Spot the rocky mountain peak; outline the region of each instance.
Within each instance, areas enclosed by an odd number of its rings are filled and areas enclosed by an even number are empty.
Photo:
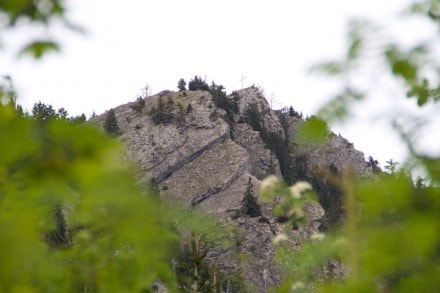
[[[153,179],[157,182],[162,198],[177,201],[186,206],[195,206],[208,213],[215,215],[220,221],[231,223],[239,228],[244,235],[235,248],[219,253],[219,261],[227,268],[240,268],[245,279],[255,286],[255,292],[264,292],[266,288],[279,284],[283,278],[274,262],[274,247],[271,239],[284,228],[282,223],[278,223],[271,212],[275,203],[260,203],[262,216],[256,217],[237,216],[250,183],[254,194],[258,197],[261,180],[272,174],[291,183],[300,180],[307,180],[313,184],[326,211],[335,214],[329,220],[337,220],[341,207],[339,196],[337,189],[322,181],[316,171],[323,168],[340,170],[348,168],[361,175],[369,172],[362,153],[354,149],[348,141],[332,134],[325,145],[313,148],[300,147],[295,144],[295,136],[304,121],[301,117],[291,117],[285,112],[272,110],[264,96],[255,86],[233,92],[227,96],[223,92],[203,91],[167,91],[113,108],[121,132],[120,139],[126,144],[126,157],[139,167],[139,184],[144,185]],[[299,228],[296,236],[306,238],[320,230],[325,216],[324,211],[318,203],[312,203],[305,208],[309,221]],[[104,125],[106,117],[105,113],[95,119]],[[247,262],[237,261],[242,254],[247,255]]]

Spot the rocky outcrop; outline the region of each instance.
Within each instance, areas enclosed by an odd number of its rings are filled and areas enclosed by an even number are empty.
[[[329,137],[321,144],[316,146],[300,145],[296,144],[295,139],[299,129],[304,122],[303,120],[292,116],[287,133],[294,146],[294,156],[297,158],[301,158],[305,162],[304,170],[308,176],[313,176],[316,171],[323,168],[327,169],[342,170],[349,170],[360,176],[364,176],[370,173],[371,169],[365,162],[364,154],[354,148],[353,144],[346,139],[340,136],[336,136],[334,133],[330,132]]]
[[[281,178],[282,177],[278,160],[271,150],[270,151],[264,143],[259,132],[255,131],[246,123],[240,123],[235,126],[233,141],[247,150],[249,157],[249,165],[251,174],[261,180],[262,180],[269,175],[273,174]]]
[[[185,165],[180,169],[168,177],[159,184],[164,196],[175,198],[185,205],[191,206],[195,206],[227,189],[233,184],[248,170],[249,159],[246,150],[234,143],[232,140],[228,139],[215,147],[204,152],[193,161]]]
[[[158,184],[162,198],[177,201],[188,207],[197,207],[206,212],[215,215],[221,221],[235,225],[240,231],[240,236],[235,247],[225,251],[218,252],[221,265],[225,268],[233,270],[239,269],[246,280],[254,286],[252,292],[266,292],[268,288],[280,284],[283,278],[274,261],[274,246],[272,242],[274,235],[283,231],[285,227],[276,221],[272,214],[273,203],[261,203],[262,216],[253,218],[239,214],[243,198],[250,177],[254,187],[253,192],[258,197],[260,182],[271,173],[281,178],[280,161],[270,148],[264,143],[260,132],[254,130],[242,119],[250,105],[256,105],[261,117],[261,124],[267,133],[274,133],[282,140],[295,144],[295,134],[303,120],[291,116],[287,128],[271,108],[259,90],[255,86],[234,92],[228,99],[237,103],[238,109],[233,115],[232,120],[223,109],[217,108],[210,93],[201,91],[164,92],[144,99],[146,105],[138,111],[132,107],[133,103],[122,105],[114,109],[121,133],[120,139],[126,143],[126,157],[139,167],[139,185],[147,184],[153,177]],[[350,168],[359,174],[364,174],[367,167],[363,160],[363,154],[355,150],[345,139],[332,135],[327,144],[317,148],[294,148],[292,155],[296,161],[302,164],[302,171],[305,178],[316,178],[316,169],[333,167],[337,169]],[[306,239],[320,230],[324,211],[318,203],[310,203],[303,208],[308,222],[291,233],[298,239]],[[154,123],[152,117],[152,112],[159,109],[161,104],[165,108],[169,119],[162,123]],[[106,118],[104,114],[95,119],[102,124]]]
[[[243,116],[248,108],[253,104],[256,106],[261,115],[262,120],[261,125],[269,132],[275,133],[279,135],[284,139],[285,137],[284,129],[283,128],[276,113],[272,110],[269,104],[266,99],[257,87],[252,86],[248,88],[242,89],[237,91],[232,94],[232,99],[235,94],[238,98],[239,117]]]

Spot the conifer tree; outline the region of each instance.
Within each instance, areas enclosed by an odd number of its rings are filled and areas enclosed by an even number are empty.
[[[114,110],[112,109],[110,109],[107,113],[104,124],[104,129],[108,135],[109,134],[111,136],[118,136],[122,133],[121,132],[117,123],[117,121]]]
[[[240,211],[242,215],[248,215],[251,217],[257,217],[261,215],[261,211],[260,207],[257,202],[257,198],[255,196],[254,198],[253,190],[253,186],[251,177],[249,177],[247,185],[247,188],[242,201],[241,209]]]
[[[196,75],[189,83],[188,85],[188,89],[191,91],[200,90],[205,91],[209,91],[210,89],[209,85],[200,77]]]
[[[186,83],[184,79],[182,78],[178,81],[178,85],[177,86],[179,91],[185,91],[186,89]]]

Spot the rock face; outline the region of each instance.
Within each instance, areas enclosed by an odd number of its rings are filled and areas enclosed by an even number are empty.
[[[153,178],[157,183],[163,198],[175,200],[186,206],[196,206],[208,213],[216,215],[219,220],[234,224],[241,232],[242,236],[234,249],[220,253],[219,259],[225,268],[240,269],[244,277],[253,287],[252,292],[265,292],[269,288],[281,283],[283,278],[273,259],[274,254],[273,237],[284,229],[282,224],[276,222],[272,214],[273,203],[261,204],[262,215],[259,217],[237,216],[250,177],[254,187],[253,193],[257,196],[261,180],[272,174],[282,178],[279,159],[263,140],[260,132],[256,131],[242,119],[250,105],[255,105],[261,115],[262,125],[268,133],[273,133],[282,139],[294,143],[294,135],[303,119],[289,117],[288,131],[257,88],[251,87],[233,93],[228,97],[229,101],[236,101],[238,109],[229,118],[225,109],[217,107],[210,92],[200,91],[164,92],[144,99],[145,105],[141,111],[134,110],[133,102],[114,108],[119,127],[122,133],[120,139],[126,143],[126,157],[139,166],[139,184],[146,184]],[[367,169],[362,153],[357,151],[344,139],[332,135],[330,143],[321,148],[296,150],[293,154],[298,160],[303,159],[304,176],[308,178],[315,176],[314,170],[320,167],[350,168],[362,175]],[[307,238],[319,231],[325,212],[318,203],[310,203],[304,210],[310,220],[295,232],[297,237]],[[155,123],[151,117],[161,109],[166,111],[169,119],[163,123]],[[105,119],[105,113],[95,119],[102,124]],[[246,255],[246,261],[240,261],[240,255]]]

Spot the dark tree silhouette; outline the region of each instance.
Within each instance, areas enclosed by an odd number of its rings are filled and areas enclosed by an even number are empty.
[[[177,88],[178,86],[179,91],[185,91],[186,89],[186,83],[184,79],[182,77],[178,82]]]
[[[205,91],[209,91],[210,88],[208,84],[198,76],[197,75],[189,82],[188,87],[188,89],[192,91],[199,90]]]
[[[119,127],[117,121],[114,110],[112,109],[110,109],[107,113],[104,124],[104,129],[106,132],[108,134],[112,136],[117,136],[121,135],[121,132]]]
[[[251,217],[257,217],[261,215],[261,210],[259,205],[258,205],[256,197],[254,197],[253,190],[253,186],[251,177],[249,177],[246,191],[242,200],[241,213],[243,215],[248,215]]]

